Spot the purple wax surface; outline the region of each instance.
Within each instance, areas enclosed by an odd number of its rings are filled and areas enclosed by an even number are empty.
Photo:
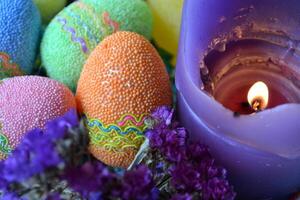
[[[255,114],[235,116],[233,112],[212,97],[207,91],[202,89],[206,87],[203,74],[213,71],[213,67],[206,69],[201,68],[204,59],[210,49],[216,48],[221,52],[226,51],[226,43],[230,41],[249,40],[265,41],[278,47],[282,53],[267,51],[264,56],[274,60],[278,59],[282,65],[290,67],[292,72],[285,73],[284,69],[277,74],[287,77],[295,88],[295,95],[299,97],[300,77],[300,48],[298,44],[300,40],[300,2],[296,0],[285,1],[281,0],[186,0],[183,11],[181,33],[176,72],[176,85],[178,92],[178,110],[181,122],[190,131],[193,140],[200,140],[210,146],[212,153],[229,171],[229,177],[235,187],[239,199],[285,199],[292,193],[300,189],[300,102],[294,102],[277,106]],[[271,82],[277,81],[270,78]]]

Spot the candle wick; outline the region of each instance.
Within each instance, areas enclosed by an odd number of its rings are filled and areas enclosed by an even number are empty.
[[[261,101],[259,100],[254,100],[254,102],[252,104],[252,108],[257,112],[261,111]]]

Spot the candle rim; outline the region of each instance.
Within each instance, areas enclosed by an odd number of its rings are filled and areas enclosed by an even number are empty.
[[[262,141],[251,144],[250,143],[249,145],[249,140],[246,140],[238,136],[243,136],[242,133],[235,133],[227,131],[222,127],[216,128],[216,126],[208,122],[203,118],[188,105],[185,97],[182,96],[181,100],[192,114],[196,116],[197,120],[200,120],[202,124],[206,127],[209,132],[223,141],[231,145],[235,145],[237,144],[241,146],[246,146],[251,149],[256,150],[274,155],[275,155],[282,158],[289,159],[300,158],[300,152],[299,148],[294,148],[283,151],[282,150],[284,149],[280,148],[280,150],[275,151],[274,149],[269,147],[265,147],[264,145],[258,145],[267,141]],[[285,109],[285,107],[291,107],[293,111],[297,107],[298,109],[300,114],[300,105],[296,104],[291,104],[289,105],[281,105],[279,109]],[[261,114],[263,113],[259,113],[255,114],[257,119],[261,121]],[[236,122],[240,122],[244,116],[245,119],[248,116],[246,115],[238,118],[237,118]],[[244,125],[247,130],[246,126],[247,127],[252,127],[251,124],[249,125]],[[279,111],[270,111],[271,109],[267,112],[277,112]],[[282,140],[278,140],[278,142],[282,144]],[[278,113],[277,113],[276,116],[282,116]],[[288,133],[284,136],[289,137]],[[300,147],[300,141],[297,146]],[[258,124],[255,122],[251,123],[254,124]],[[264,132],[267,134],[270,132]],[[253,139],[250,141],[253,142]],[[269,118],[267,117],[265,116],[265,118]],[[265,137],[267,136],[269,135],[265,135]],[[248,141],[248,142],[244,142],[244,141]],[[246,135],[248,134],[243,134]]]
[[[275,148],[275,149],[266,148],[264,145],[260,145],[256,143],[249,144],[249,140],[242,140],[244,139],[238,137],[234,137],[234,136],[238,136],[240,134],[226,134],[222,128],[211,128],[215,126],[213,126],[205,121],[204,122],[203,118],[199,118],[199,117],[196,112],[193,111],[184,98],[181,99],[190,112],[205,126],[208,131],[216,137],[217,137],[229,145],[236,145],[240,146],[249,150],[253,150],[267,154],[271,154],[271,155],[283,158],[288,159],[300,158],[300,150],[299,148],[293,149],[289,149],[289,151],[281,151],[282,149]],[[241,134],[244,131],[240,131]],[[274,137],[270,137],[271,140]],[[256,114],[259,115],[259,113]]]

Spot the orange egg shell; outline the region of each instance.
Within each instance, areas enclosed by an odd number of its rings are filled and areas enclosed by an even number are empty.
[[[132,32],[118,32],[103,40],[92,53],[88,59],[83,69],[78,85],[76,97],[80,110],[90,118],[98,119],[105,124],[116,124],[121,117],[128,114],[139,117],[146,113],[150,113],[154,109],[159,106],[172,104],[172,94],[168,75],[163,62],[156,50],[144,37]],[[125,167],[129,165],[138,150],[137,148],[122,150],[122,155],[97,145],[91,144],[90,149],[91,153],[93,153],[95,157],[109,165]]]

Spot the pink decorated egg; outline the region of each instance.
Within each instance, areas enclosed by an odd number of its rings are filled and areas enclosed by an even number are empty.
[[[12,78],[5,79],[0,82],[0,158],[2,158],[18,145],[25,133],[35,128],[39,128],[43,129],[47,121],[51,120],[64,114],[71,109],[76,107],[75,99],[71,91],[64,85],[54,80],[45,77],[33,76],[21,76]]]

